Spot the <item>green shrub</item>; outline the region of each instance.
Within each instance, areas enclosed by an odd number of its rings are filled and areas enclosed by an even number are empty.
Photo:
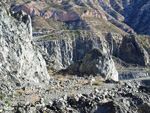
[[[3,93],[0,97],[2,99],[4,99],[6,96],[7,95]]]
[[[9,107],[11,105],[9,100],[6,100],[5,102]]]

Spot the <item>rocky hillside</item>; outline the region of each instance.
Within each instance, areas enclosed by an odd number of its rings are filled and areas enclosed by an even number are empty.
[[[6,0],[7,7],[14,11],[22,10],[26,12],[28,14],[32,16],[34,29],[35,28],[39,29],[43,28],[50,29],[88,29],[113,32],[118,32],[123,34],[128,33],[134,33],[134,31],[139,34],[149,34],[149,25],[150,27],[149,18],[149,0],[95,0],[36,0],[38,1],[27,0],[23,1],[19,0]]]
[[[45,62],[42,56],[36,48],[34,43],[32,40],[32,31],[31,20],[30,16],[21,11],[17,13],[13,13],[11,14],[5,10],[1,3],[0,6],[0,83],[3,83],[10,86],[10,87],[14,87],[18,86],[19,87],[23,85],[35,83],[48,83],[49,77],[47,71]]]
[[[32,17],[33,31],[45,31],[47,30],[51,32],[47,35],[44,34],[45,37],[39,37],[35,38],[35,42],[37,40],[39,41],[37,45],[40,45],[46,54],[47,65],[56,68],[68,67],[70,65],[83,59],[88,52],[94,48],[98,48],[104,52],[111,54],[117,64],[125,65],[129,63],[133,65],[149,66],[149,47],[150,49],[149,38],[145,36],[127,35],[131,33],[138,34],[148,34],[148,30],[149,23],[148,21],[149,15],[147,15],[149,6],[148,8],[149,1],[147,0],[144,1],[140,0],[135,1],[133,0],[124,1],[118,0],[39,0],[31,1],[33,0],[19,1],[16,0],[12,1],[6,0],[5,3],[7,8],[15,12],[22,10],[24,11]]]
[[[18,8],[34,6],[33,12],[31,13],[30,10],[26,10],[28,14],[22,11],[16,12],[9,12],[0,1],[0,112],[3,113],[95,113],[99,112],[108,113],[150,113],[150,77],[144,78],[138,78],[131,80],[118,81],[120,77],[118,75],[114,62],[129,63],[137,65],[146,66],[149,64],[150,44],[149,37],[145,36],[129,35],[121,35],[131,31],[125,30],[112,24],[108,18],[113,17],[108,15],[110,10],[106,13],[106,8],[104,12],[91,11],[92,8],[100,5],[98,3],[105,5],[102,1],[85,1],[76,1],[72,0],[68,1],[55,0],[53,1],[17,1],[15,5],[12,1],[7,1],[7,7],[11,6],[11,9],[18,10]],[[35,17],[41,18],[39,22],[44,18],[41,14],[42,10],[46,12],[50,3],[51,5],[50,9],[56,14],[51,17],[55,23],[53,27],[61,27],[66,28],[62,25],[67,25],[67,29],[73,29],[71,30],[58,30],[42,36],[32,38],[32,32],[31,19],[29,15],[38,13],[37,10],[39,7],[40,14]],[[94,20],[90,21],[93,24],[89,24],[87,20],[82,18],[88,18],[90,13],[95,14]],[[90,11],[86,11],[82,13],[75,10],[76,8],[78,11],[79,6],[84,7],[89,7]],[[97,25],[97,22],[102,22],[101,32],[97,32],[98,28],[91,25]],[[120,34],[104,32],[105,30],[110,32],[108,26],[115,32],[120,32]],[[113,20],[122,21],[123,18],[114,16]],[[148,73],[143,73],[142,77],[148,76]],[[49,70],[47,73],[46,64]],[[57,22],[60,22],[59,26],[57,26]],[[112,56],[116,60],[112,61]],[[63,70],[56,72],[60,68]],[[105,1],[105,4],[111,2]],[[40,3],[40,6],[39,6],[35,3]],[[99,19],[96,22],[95,17]],[[32,15],[32,19],[36,16]],[[127,78],[126,75],[122,78]],[[50,27],[50,24],[46,24]],[[37,46],[40,51],[37,50]],[[70,73],[75,75],[69,75]],[[69,10],[74,8],[74,10]],[[127,25],[126,27],[130,29]]]

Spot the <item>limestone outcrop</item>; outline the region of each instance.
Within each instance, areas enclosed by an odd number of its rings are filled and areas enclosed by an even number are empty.
[[[1,4],[0,7],[0,80],[4,82],[4,81],[8,81],[4,83],[14,86],[19,86],[23,84],[30,83],[48,83],[49,81],[49,76],[47,71],[45,62],[42,56],[38,50],[37,50],[33,41],[32,40],[32,29],[30,16],[24,13],[25,12],[12,13],[13,16],[7,11],[5,9]]]

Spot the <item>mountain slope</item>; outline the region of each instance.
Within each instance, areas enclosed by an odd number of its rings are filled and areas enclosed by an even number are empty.
[[[149,14],[149,1],[147,0],[136,0],[138,1],[132,0],[42,0],[36,1],[28,0],[24,1],[18,0],[11,1],[7,0],[6,3],[8,7],[15,11],[22,10],[23,10],[27,13],[32,16],[34,28],[38,28],[55,29],[88,29],[104,31],[109,32],[118,32],[123,34],[128,33],[134,33],[134,30],[135,31],[140,34],[149,34],[149,30],[148,29],[150,25],[149,20],[148,22]],[[79,25],[75,28],[74,25]],[[74,22],[74,24],[71,23]]]
[[[15,11],[22,10],[29,14],[33,17],[33,25],[35,28],[44,27],[48,29],[91,29],[105,31],[115,32],[120,31],[118,32],[124,33],[123,31],[127,32],[128,33],[134,33],[134,31],[139,34],[148,34],[149,36],[149,29],[150,25],[149,18],[150,7],[149,9],[150,1],[148,0],[96,0],[40,0],[36,1],[28,0],[23,1],[19,0],[15,0],[11,1],[7,0],[6,3],[8,7]],[[75,21],[75,24],[81,24],[77,28],[69,27],[74,25],[68,23],[66,23],[70,21]],[[76,20],[80,20],[81,23],[76,22]],[[113,31],[108,28],[113,28],[114,30]],[[36,16],[38,16],[38,20]]]

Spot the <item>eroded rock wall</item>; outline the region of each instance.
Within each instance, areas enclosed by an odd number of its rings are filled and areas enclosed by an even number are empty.
[[[118,35],[113,35],[110,33],[106,36],[106,40],[108,41],[110,49],[111,54],[114,56],[119,58],[124,61],[128,63],[137,64],[144,66],[147,66],[149,63],[149,56],[148,51],[145,50],[142,44],[136,35],[128,35],[124,36]]]
[[[80,37],[65,38],[65,37],[61,39],[56,39],[47,41],[39,42],[38,43],[46,53],[48,53],[50,57],[51,63],[54,67],[66,67],[77,61],[78,61],[82,60],[87,53],[94,48],[97,48],[101,50],[105,53],[108,53],[112,55],[117,58],[119,58],[125,62],[133,64],[138,64],[143,66],[147,66],[149,63],[149,55],[145,49],[143,47],[141,43],[136,36],[126,36],[117,34],[109,33],[103,33],[98,35],[100,36],[96,37],[91,37],[85,36],[80,32],[81,33]]]
[[[27,15],[22,12],[16,13],[18,14],[12,14],[15,16],[10,16],[10,12],[6,12],[5,8],[1,5],[0,6],[0,80],[4,81],[8,81],[6,83],[13,85],[12,84],[19,86],[28,82],[30,83],[34,82],[39,83],[48,83],[49,77],[46,67],[45,61],[40,53],[36,48],[33,41],[32,40],[32,29],[30,16]],[[16,17],[17,19],[14,18]]]
[[[87,53],[94,48],[98,48],[102,50],[105,53],[109,52],[108,45],[106,42],[106,41],[103,36],[101,37],[94,38],[88,37],[84,37],[82,34],[81,37],[76,38],[76,37],[65,38],[61,39],[52,40],[48,41],[38,42],[38,43],[45,52],[49,54],[52,64],[55,68],[58,67],[67,67],[73,63],[77,61],[78,61],[82,60]]]

